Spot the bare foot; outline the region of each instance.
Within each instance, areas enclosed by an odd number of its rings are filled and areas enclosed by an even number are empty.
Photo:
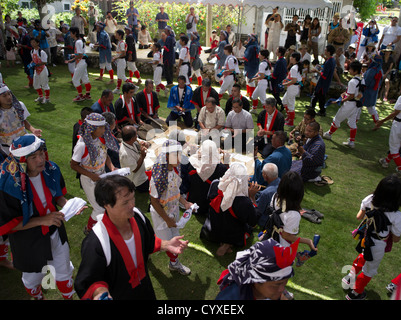
[[[218,249],[216,252],[217,257],[218,256],[222,256],[226,254],[227,253],[232,252],[231,246],[232,245],[223,243]]]

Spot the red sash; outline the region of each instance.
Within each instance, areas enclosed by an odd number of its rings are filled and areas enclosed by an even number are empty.
[[[147,91],[146,93],[146,89],[144,89],[143,92],[145,96],[147,107],[147,112],[149,115],[153,114],[151,115],[155,114],[156,110],[153,110],[153,92],[150,93],[150,100],[149,102]],[[150,113],[150,108],[152,108],[153,113]],[[155,109],[157,109],[156,107]]]
[[[98,102],[103,112],[110,112],[110,110],[108,106],[104,107],[103,102],[102,104],[101,99],[99,99]]]
[[[224,196],[222,191],[220,190],[218,190],[218,194],[215,198],[210,201],[210,205],[215,211],[215,212],[219,213],[220,211],[220,207],[223,197]],[[238,218],[235,214],[231,206],[228,210],[231,215],[235,218],[238,219]]]
[[[136,121],[135,114],[135,108],[133,99],[131,97],[132,112],[128,106],[127,101],[126,102],[124,98],[123,100],[123,96],[120,96],[120,98],[124,101],[125,105],[126,108],[130,118]]]
[[[189,173],[190,177],[191,176],[198,173],[197,172],[196,170],[191,170]],[[207,182],[209,184],[213,183],[212,182],[210,179],[208,179],[204,181]]]
[[[201,97],[202,107],[205,106],[205,103],[203,99],[203,93],[202,91],[200,95]],[[207,99],[210,95],[211,91],[211,87],[210,87],[207,94]]]
[[[56,209],[52,202],[52,195],[48,187],[46,186],[44,178],[42,173],[40,173],[43,189],[45,195],[46,203],[46,207],[44,207],[32,182],[30,180],[30,185],[32,190],[33,196],[33,202],[41,217],[46,216],[48,212],[54,212],[57,210]],[[42,234],[45,235],[49,232],[49,226],[45,226],[41,226],[42,230]]]
[[[39,52],[39,50],[36,54],[35,50],[33,50],[32,55],[32,61],[36,64],[42,63],[42,61],[38,54]],[[44,70],[45,66],[46,65],[42,65],[40,66],[35,66],[35,71],[36,69],[37,74],[39,74]]]
[[[135,241],[136,254],[137,258],[137,267],[124,240],[114,224],[112,223],[107,214],[104,214],[102,221],[105,226],[110,238],[116,246],[122,257],[128,273],[130,277],[129,283],[131,284],[132,288],[134,288],[139,285],[142,279],[146,277],[146,273],[142,251],[142,244],[140,232],[135,219],[131,217],[129,220],[134,237]]]
[[[265,130],[270,131],[272,131],[272,128],[276,117],[278,112],[277,108],[274,113],[271,121],[270,124],[269,128],[267,128],[267,124],[268,118],[269,115],[267,111],[266,110],[265,121],[265,125],[264,123]],[[270,138],[271,136],[269,135],[266,137]]]

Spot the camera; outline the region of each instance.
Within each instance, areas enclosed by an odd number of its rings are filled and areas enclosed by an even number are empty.
[[[298,143],[298,146],[303,146],[305,137],[305,135],[301,135],[299,131],[295,131],[294,134],[294,141]],[[298,137],[300,137],[300,139],[298,142]]]

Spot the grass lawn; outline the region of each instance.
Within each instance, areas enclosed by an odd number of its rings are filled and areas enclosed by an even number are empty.
[[[355,218],[362,199],[374,190],[379,180],[396,170],[393,162],[388,169],[383,169],[378,163],[379,158],[385,156],[388,149],[388,136],[391,123],[387,123],[378,131],[372,132],[373,122],[365,107],[358,125],[356,148],[352,149],[343,146],[342,142],[348,138],[349,131],[345,122],[334,135],[332,141],[326,141],[327,167],[323,173],[333,178],[334,184],[330,186],[319,187],[309,183],[305,186],[304,208],[315,209],[325,214],[325,218],[321,224],[314,224],[302,219],[299,236],[311,238],[316,234],[321,234],[318,255],[300,267],[295,269],[295,275],[290,281],[288,287],[297,300],[315,300],[324,299],[343,300],[346,293],[342,288],[341,281],[357,254],[355,250],[356,243],[351,237],[350,233],[358,224]],[[79,117],[82,106],[89,106],[100,97],[101,91],[106,88],[107,76],[103,83],[93,80],[99,74],[97,69],[89,69],[93,101],[73,103],[76,91],[70,82],[69,74],[66,66],[51,67],[53,74],[50,81],[51,93],[51,103],[43,105],[35,103],[36,90],[23,88],[28,83],[23,70],[19,65],[17,68],[1,70],[6,83],[17,97],[25,103],[31,114],[29,120],[34,126],[43,130],[43,137],[46,141],[51,159],[59,165],[66,181],[68,191],[67,198],[75,196],[85,198],[85,193],[79,188],[79,183],[69,165],[71,155],[72,127]],[[165,253],[157,253],[151,256],[149,270],[158,299],[181,300],[193,300],[214,299],[218,291],[217,280],[220,274],[235,257],[235,252],[222,257],[215,257],[216,245],[200,240],[199,233],[204,219],[194,215],[182,232],[190,242],[190,247],[181,255],[180,260],[192,270],[192,274],[187,277],[168,271],[168,259]],[[387,300],[388,296],[385,287],[391,279],[400,273],[401,258],[400,247],[396,244],[391,252],[386,254],[380,266],[378,275],[372,279],[367,288],[368,300]],[[7,300],[30,299],[21,284],[21,272],[2,268],[0,272],[0,299]],[[71,257],[76,273],[80,264],[80,246],[84,237],[83,230],[91,210],[87,210],[80,216],[75,217],[66,223],[71,249]],[[326,131],[329,127],[337,107],[333,105],[327,109],[327,117],[317,119]],[[308,97],[302,97],[297,100],[296,109],[296,122],[300,121],[306,105],[310,102]],[[394,106],[387,104],[378,104],[378,110],[381,118],[389,114]],[[47,299],[61,300],[61,296],[56,289],[46,289],[45,294]],[[138,207],[147,213],[147,196],[137,196]],[[161,93],[160,115],[165,118],[168,113],[166,106],[167,100]],[[256,241],[257,229],[253,238],[248,239],[248,246]],[[227,96],[220,103],[224,107]],[[300,245],[300,251],[308,248]]]

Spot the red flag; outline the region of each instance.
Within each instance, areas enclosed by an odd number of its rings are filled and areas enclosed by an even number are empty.
[[[361,22],[357,23],[357,28],[356,32],[357,38],[356,45],[355,43],[356,51],[355,53],[357,56],[359,48],[362,35],[363,28],[363,24],[364,23]]]

